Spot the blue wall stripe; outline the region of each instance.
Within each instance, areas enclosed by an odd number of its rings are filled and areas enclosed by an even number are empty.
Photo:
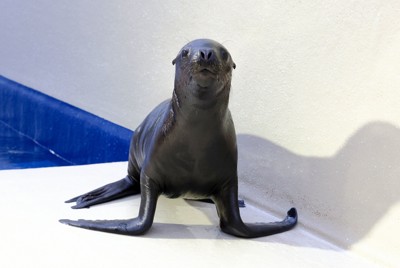
[[[126,161],[128,158],[129,144],[133,131],[118,125],[78,108],[20,84],[0,76],[0,120],[7,125],[26,136],[42,146],[54,152],[66,160],[74,164],[85,164],[120,161]]]

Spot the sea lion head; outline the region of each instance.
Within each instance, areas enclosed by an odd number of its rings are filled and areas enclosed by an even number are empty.
[[[179,99],[183,98],[187,101],[197,105],[214,103],[219,99],[225,99],[228,101],[231,82],[232,70],[236,67],[227,49],[218,42],[208,39],[197,39],[185,45],[180,51],[172,63],[176,65],[175,80],[175,87],[174,91]]]

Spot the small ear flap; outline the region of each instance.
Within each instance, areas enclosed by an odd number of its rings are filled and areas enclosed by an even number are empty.
[[[173,59],[172,64],[173,65],[175,65],[176,61],[176,59],[177,58]]]
[[[233,69],[236,69],[236,65],[233,61]]]

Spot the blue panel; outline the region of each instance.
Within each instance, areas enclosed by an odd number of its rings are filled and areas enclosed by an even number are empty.
[[[128,154],[130,139],[133,133],[132,131],[68,104],[0,76],[0,121],[6,126],[20,134],[46,150],[53,151],[63,159],[72,164],[84,164],[121,161],[126,161],[128,158]],[[42,166],[49,166],[44,162]],[[2,144],[6,141],[0,140]]]
[[[51,153],[48,149],[44,148],[28,138],[2,123],[0,121],[0,169],[32,168],[37,167],[62,166],[71,165],[71,163]]]

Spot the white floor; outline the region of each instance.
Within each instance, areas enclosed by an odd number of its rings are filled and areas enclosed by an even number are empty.
[[[196,202],[190,202],[179,199],[172,200],[164,198],[159,199],[154,226],[146,235],[139,237],[132,237],[96,232],[63,225],[57,221],[61,218],[111,219],[122,218],[134,218],[137,214],[140,197],[136,196],[82,210],[73,210],[64,200],[124,177],[127,162],[83,166],[0,171],[0,211],[1,215],[0,244],[0,267],[152,267],[156,265],[167,267],[329,267],[379,267],[379,265],[343,250],[309,233],[300,225],[290,232],[268,237],[248,240],[236,238],[222,233],[218,227],[218,219],[214,205]],[[273,216],[252,206],[247,201],[247,207],[240,210],[245,221],[276,221]]]

